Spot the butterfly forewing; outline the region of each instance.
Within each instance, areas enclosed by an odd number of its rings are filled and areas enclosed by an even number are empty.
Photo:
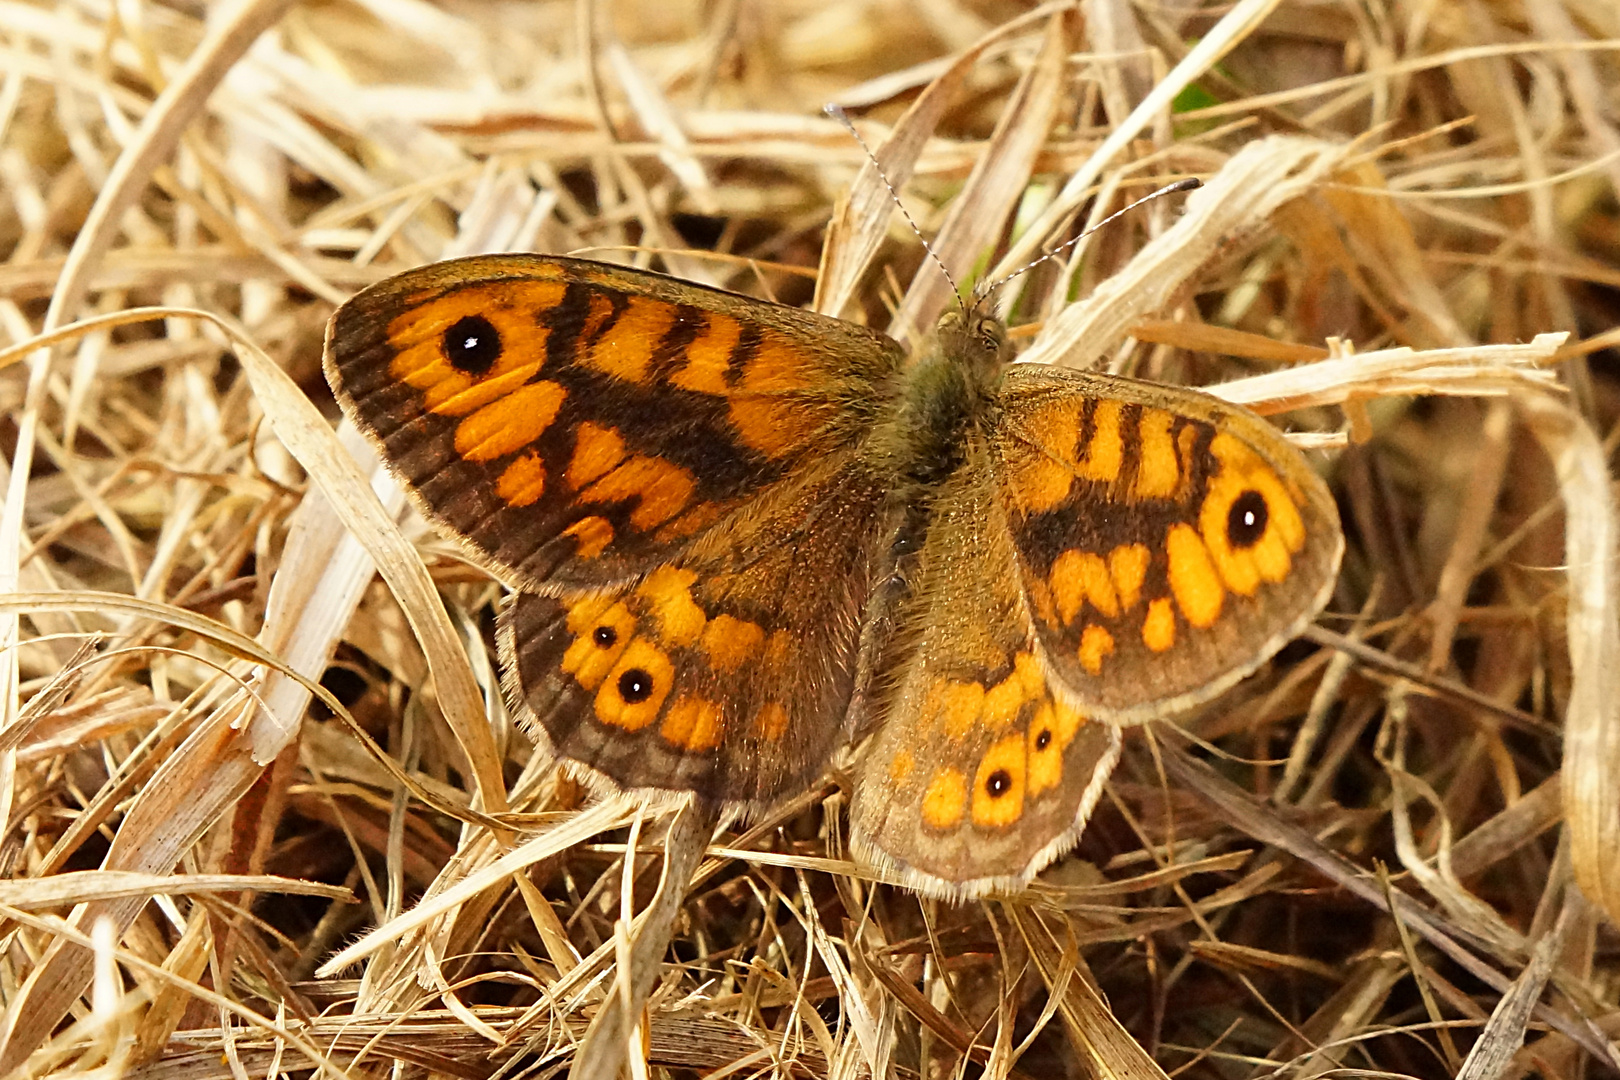
[[[515,586],[547,591],[624,581],[684,549],[753,496],[792,475],[799,466],[851,446],[870,424],[871,386],[881,386],[903,359],[893,341],[852,324],[663,277],[580,260],[528,255],[494,255],[455,260],[400,274],[359,294],[338,310],[329,328],[325,364],[337,397],[412,492],[423,511]]]
[[[1336,508],[1324,483],[1276,429],[1248,411],[1195,392],[1104,375],[1017,364],[1005,373],[994,445],[997,474],[1022,581],[1046,663],[1082,710],[1124,724],[1169,715],[1211,697],[1257,667],[1314,618],[1332,589],[1342,548]]]

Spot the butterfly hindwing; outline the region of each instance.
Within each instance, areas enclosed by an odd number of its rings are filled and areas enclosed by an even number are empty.
[[[591,592],[553,596],[518,593],[503,611],[499,635],[510,699],[555,752],[619,788],[694,791],[715,803],[755,810],[814,781],[838,740],[855,681],[860,613],[872,586],[874,541],[883,507],[884,486],[848,455],[811,466],[778,492],[767,494],[680,558],[656,567],[634,583]]]
[[[454,260],[406,272],[363,291],[339,309],[328,330],[326,368],[335,392],[430,518],[468,543],[477,557],[516,587],[544,592],[622,582],[678,553],[757,494],[792,475],[800,465],[850,447],[870,425],[868,388],[882,383],[903,361],[898,346],[885,337],[849,323],[640,271],[580,260],[534,255],[493,255]]]
[[[915,567],[908,573],[912,596],[902,609],[883,687],[879,686],[881,720],[861,768],[850,810],[855,848],[917,890],[952,899],[1018,887],[1070,844],[1083,824],[1117,758],[1121,738],[1116,728],[1089,718],[1053,693],[1019,584],[1016,559],[990,470],[988,447],[970,445],[966,463],[940,492]]]
[[[1336,508],[1326,486],[1276,428],[1248,411],[1201,394],[1124,378],[1017,364],[1004,375],[999,421],[993,435],[995,467],[1021,578],[1046,661],[1081,708],[1120,724],[1170,715],[1218,693],[1261,664],[1316,616],[1334,585],[1342,544]]]

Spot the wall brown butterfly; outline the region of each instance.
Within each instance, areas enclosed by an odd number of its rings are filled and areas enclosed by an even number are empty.
[[[614,789],[686,790],[723,807],[755,811],[806,789],[840,744],[872,732],[850,805],[854,849],[916,890],[953,899],[1019,887],[1075,841],[1119,753],[1121,726],[1171,715],[1209,698],[1259,666],[1317,615],[1333,587],[1343,542],[1327,487],[1276,429],[1250,412],[1189,389],[1015,362],[1002,324],[967,305],[943,317],[930,344],[911,356],[889,337],[849,322],[613,265],[539,254],[464,258],[408,271],[366,289],[338,309],[328,329],[325,370],[343,410],[370,438],[426,516],[514,590],[498,624],[507,693],[532,734],[591,780]]]

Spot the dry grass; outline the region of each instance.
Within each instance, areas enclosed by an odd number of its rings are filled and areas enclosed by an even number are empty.
[[[1619,1068],[1615,919],[1620,909],[1620,634],[1609,466],[1620,399],[1613,349],[1620,280],[1620,13],[1604,0],[1190,4],[892,0],[557,3],[249,2],[201,14],[196,4],[0,2],[0,491],[0,779],[5,1073],[193,1078],[296,1073],[547,1076],[563,1070],[630,942],[614,922],[652,897],[668,815],[584,799],[509,725],[488,650],[494,584],[371,489],[319,373],[320,332],[335,303],[365,283],[443,255],[499,249],[582,250],[864,320],[901,335],[929,323],[950,297],[854,143],[819,107],[846,104],[909,208],[957,275],[1015,266],[1156,183],[1198,174],[1209,189],[1137,212],[1007,290],[1027,357],[1202,384],[1285,417],[1334,480],[1350,539],[1340,590],[1319,631],[1199,715],[1130,736],[1125,760],[1079,849],[1021,897],[954,907],[916,900],[844,858],[838,776],[749,830],[716,836],[686,895],[646,1018],[646,1063],[675,1076],[1304,1076],[1351,1070],[1420,1076],[1602,1075]],[[647,852],[622,874],[628,840]]]

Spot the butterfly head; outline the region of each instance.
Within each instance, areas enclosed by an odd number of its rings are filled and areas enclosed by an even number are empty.
[[[952,360],[966,369],[972,381],[985,385],[992,383],[1012,359],[1012,352],[1005,326],[986,306],[975,303],[952,308],[940,318],[935,331],[937,353]]]
[[[997,318],[977,308],[960,304],[940,317],[929,345],[915,353],[899,384],[900,402],[881,442],[904,481],[928,486],[948,475],[959,464],[964,431],[982,421],[993,404],[1001,376],[1012,355],[1004,326]]]

